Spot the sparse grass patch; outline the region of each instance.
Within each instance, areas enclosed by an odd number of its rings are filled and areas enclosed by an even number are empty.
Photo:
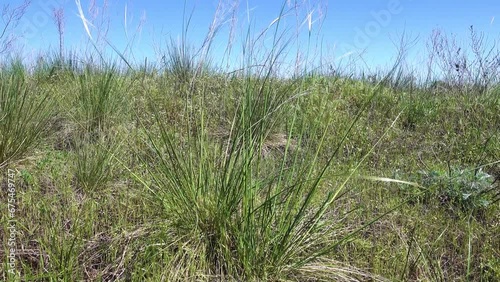
[[[84,191],[93,192],[97,192],[111,180],[113,175],[113,169],[115,162],[113,159],[118,149],[118,140],[107,135],[101,134],[97,140],[89,134],[83,134],[76,143],[75,154],[75,179],[78,184]]]

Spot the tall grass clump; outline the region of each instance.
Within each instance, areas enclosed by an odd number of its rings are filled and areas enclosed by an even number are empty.
[[[113,165],[113,158],[117,148],[116,148],[114,140],[108,136],[101,135],[96,142],[92,140],[94,138],[89,134],[82,134],[82,136],[78,139],[75,150],[75,179],[81,188],[85,191],[90,192],[98,190],[103,187],[112,179]]]
[[[180,42],[176,42],[172,38],[167,46],[167,50],[166,54],[162,59],[166,74],[170,76],[180,85],[189,83],[194,75],[196,70],[196,60],[193,49],[186,43],[186,39],[184,39]]]
[[[28,82],[26,76],[24,67],[19,63],[14,62],[11,67],[0,72],[0,167],[3,167],[12,161],[18,160],[26,155],[28,151],[38,144],[45,134],[49,131],[50,120],[53,114],[52,102],[49,98],[48,93],[40,90]]]
[[[34,68],[33,76],[38,83],[42,84],[46,83],[63,82],[69,79],[74,79],[76,74],[80,72],[83,68],[82,63],[82,59],[79,58],[76,52],[68,52],[65,56],[61,56],[58,52],[57,54],[48,52],[48,53],[39,55]]]
[[[162,206],[165,216],[166,236],[159,238],[171,252],[168,265],[164,272],[168,280],[200,279],[205,280],[278,281],[321,279],[343,281],[369,275],[328,258],[324,255],[352,234],[334,214],[333,204],[340,198],[345,183],[333,189],[325,187],[325,176],[330,169],[335,153],[328,157],[325,164],[319,156],[327,131],[321,132],[322,136],[316,147],[310,147],[302,141],[306,135],[319,133],[305,121],[298,123],[297,103],[306,92],[300,88],[301,82],[300,76],[283,87],[276,87],[275,81],[280,59],[285,57],[289,43],[286,39],[286,28],[281,26],[285,11],[284,7],[279,16],[267,29],[254,39],[248,36],[244,45],[245,60],[242,75],[230,78],[237,81],[237,87],[221,88],[221,95],[234,95],[236,99],[236,110],[227,127],[227,139],[215,140],[206,119],[214,109],[204,106],[204,99],[199,99],[200,106],[191,108],[197,120],[186,125],[198,128],[194,131],[188,130],[186,135],[178,135],[178,129],[169,127],[169,121],[162,118],[158,106],[152,103],[151,108],[155,113],[159,133],[149,133],[149,145],[152,150],[148,164],[153,183],[146,186]],[[279,123],[285,114],[290,126],[284,131],[283,153],[273,160],[262,153],[268,147],[271,133],[284,129]],[[260,40],[269,40],[273,43],[269,53],[256,55]],[[264,59],[255,63],[257,56]],[[341,142],[336,145],[338,152]]]
[[[78,88],[76,98],[76,110],[77,108],[76,118],[84,132],[90,132],[96,134],[110,127],[117,118],[119,113],[116,109],[123,109],[123,103],[125,100],[125,93],[122,87],[124,83],[121,79],[117,68],[113,66],[106,66],[99,68],[87,66],[83,72],[78,78]]]

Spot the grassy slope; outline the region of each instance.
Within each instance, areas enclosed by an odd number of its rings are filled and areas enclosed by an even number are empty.
[[[34,88],[44,88],[57,103],[58,115],[52,119],[51,135],[34,149],[27,151],[26,157],[8,166],[20,172],[16,177],[18,207],[17,216],[17,246],[27,251],[18,258],[19,268],[27,280],[67,280],[114,278],[155,281],[166,272],[175,275],[177,261],[172,258],[178,247],[165,245],[162,239],[174,236],[166,227],[164,208],[145,187],[154,181],[146,166],[157,163],[147,138],[159,133],[154,114],[147,105],[152,100],[159,112],[156,116],[181,139],[200,126],[196,109],[200,98],[206,107],[203,125],[213,140],[223,139],[229,130],[241,78],[227,80],[215,77],[198,78],[196,90],[190,99],[185,99],[183,88],[185,84],[177,85],[175,79],[151,74],[135,74],[119,75],[113,88],[112,109],[99,109],[105,123],[97,126],[102,138],[89,137],[89,114],[74,96],[84,88],[72,75],[62,74],[51,78],[43,77],[30,80]],[[485,208],[477,207],[460,209],[460,204],[453,201],[446,185],[433,183],[425,193],[412,186],[356,179],[348,181],[346,193],[326,213],[344,229],[352,231],[403,202],[402,206],[326,254],[331,258],[392,280],[492,281],[500,279],[500,239],[495,235],[499,233],[499,201]],[[451,93],[430,94],[422,90],[409,91],[386,88],[375,98],[356,124],[328,172],[327,178],[320,188],[324,194],[345,179],[347,173],[373,146],[400,113],[399,119],[362,165],[356,174],[396,178],[424,183],[422,172],[437,171],[445,176],[449,168],[471,169],[500,159],[500,113],[499,92],[480,96]],[[298,123],[316,129],[316,134],[305,132],[306,144],[315,145],[327,129],[318,164],[324,163],[375,86],[364,82],[317,76],[302,82],[301,89],[310,93],[293,106],[298,112],[294,125],[287,111],[279,116],[273,129],[275,139],[269,138],[268,155],[263,166],[270,168],[278,166],[284,144],[277,138]],[[483,168],[494,176],[499,177],[499,163]],[[5,224],[0,231],[0,237],[6,251],[7,231]],[[6,210],[7,195],[0,194],[0,210]],[[186,260],[195,255],[196,249],[186,250]],[[285,82],[275,81],[270,86],[278,88]],[[96,84],[103,75],[91,74]],[[2,223],[8,216],[2,212]],[[185,126],[191,118],[191,128]]]

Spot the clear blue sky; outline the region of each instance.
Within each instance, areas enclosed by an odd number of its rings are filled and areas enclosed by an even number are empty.
[[[433,29],[439,28],[449,33],[454,33],[459,40],[466,38],[471,25],[491,39],[500,39],[500,0],[473,1],[459,0],[377,0],[371,1],[351,0],[322,0],[293,0],[287,2],[298,2],[301,8],[298,16],[291,14],[282,22],[289,27],[292,35],[295,34],[297,23],[306,22],[301,28],[301,49],[305,49],[308,36],[308,27],[307,15],[311,15],[313,45],[321,41],[323,57],[337,58],[347,54],[356,54],[364,49],[364,58],[369,67],[384,66],[394,57],[396,50],[391,40],[397,39],[404,31],[420,40],[413,53],[417,64],[419,53]],[[184,1],[180,0],[151,1],[127,0],[109,0],[107,12],[103,17],[110,20],[108,40],[121,51],[125,51],[125,46],[136,36],[130,53],[136,61],[143,61],[145,57],[156,60],[155,47],[164,46],[168,38],[178,38],[182,29]],[[87,37],[75,0],[33,0],[31,6],[17,30],[24,33],[24,40],[19,41],[20,45],[24,45],[23,52],[28,56],[50,50],[54,51],[58,48],[57,31],[52,14],[52,8],[63,8],[65,17],[65,49],[83,48]],[[237,34],[235,49],[242,45],[240,36],[246,33],[249,17],[254,35],[270,24],[279,14],[283,1],[267,0],[241,0],[239,4],[237,19]],[[193,12],[189,33],[189,41],[195,45],[199,45],[208,30],[217,6],[218,0],[186,0],[187,16]],[[223,54],[227,41],[230,23],[228,21],[221,30],[213,50],[213,56],[216,60]],[[98,16],[90,30],[93,36],[97,38],[97,28],[104,0],[94,0],[95,4],[99,11]],[[89,9],[93,0],[80,0],[84,15],[89,19],[93,18]],[[22,0],[6,0],[11,5],[20,4]],[[143,21],[142,29],[139,34],[136,27]],[[227,7],[236,1],[225,1]]]

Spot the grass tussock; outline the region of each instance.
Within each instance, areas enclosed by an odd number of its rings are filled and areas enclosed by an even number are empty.
[[[53,106],[49,93],[43,91],[39,89],[29,81],[24,68],[19,62],[12,62],[11,67],[0,71],[0,130],[1,134],[0,141],[0,167],[4,167],[8,164],[26,156],[31,149],[41,141],[50,130],[50,121],[54,113]]]

